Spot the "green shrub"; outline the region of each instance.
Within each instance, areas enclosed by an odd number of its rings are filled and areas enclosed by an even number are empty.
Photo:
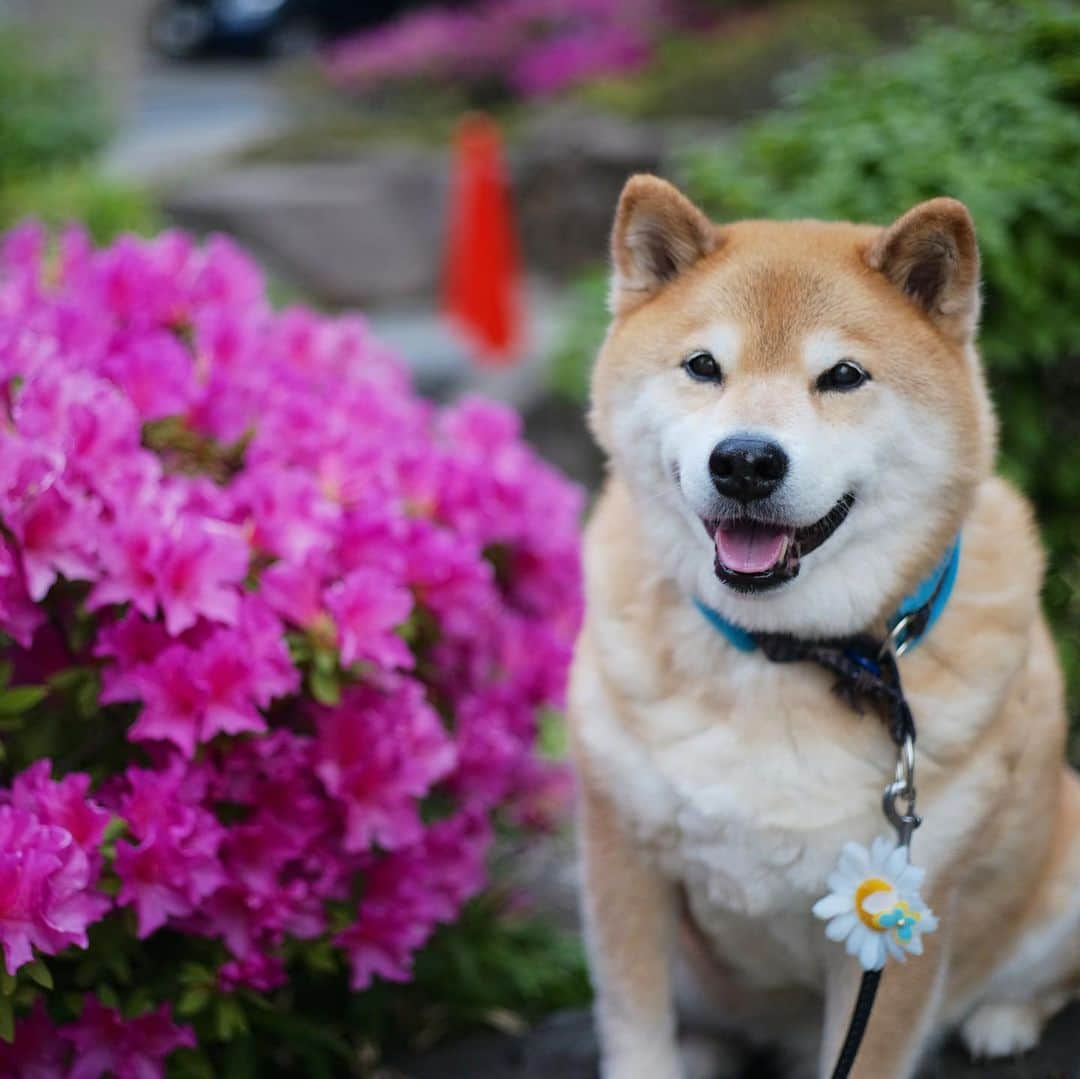
[[[77,166],[13,183],[6,187],[0,186],[0,231],[9,228],[22,218],[34,217],[51,226],[62,226],[77,221],[86,227],[96,243],[106,244],[122,232],[133,232],[148,235],[160,228],[160,221],[148,195],[141,188],[105,176],[88,166]]]
[[[101,97],[93,83],[72,67],[42,60],[41,51],[30,34],[11,27],[0,27],[0,190],[58,168],[65,168],[84,163],[100,150],[108,134],[107,118]]]
[[[565,327],[556,343],[551,362],[551,384],[556,391],[574,400],[584,401],[587,395],[591,364],[585,359],[595,356],[602,343],[610,317],[606,304],[609,274],[606,267],[597,267],[582,274],[572,282],[568,292]]]
[[[158,226],[149,198],[136,187],[104,176],[94,166],[109,133],[108,115],[99,86],[71,60],[45,59],[39,42],[27,29],[0,26],[0,232],[25,217],[36,217],[53,226],[80,220],[98,243],[106,243],[122,231],[151,232]]]
[[[920,199],[948,193],[966,202],[976,219],[984,260],[984,313],[981,342],[998,404],[1002,430],[1002,468],[1035,500],[1052,559],[1046,595],[1075,694],[1080,690],[1080,264],[1080,212],[1076,173],[1080,152],[1080,6],[1054,0],[1035,0],[1015,5],[1000,1],[967,4],[959,25],[927,29],[911,47],[887,57],[841,64],[802,88],[785,107],[754,122],[724,146],[691,152],[687,161],[690,192],[718,219],[748,216],[845,218],[886,223]]]
[[[852,0],[789,0],[729,7],[711,30],[669,35],[645,69],[630,76],[597,80],[578,91],[581,97],[596,105],[643,119],[702,118],[738,121],[776,101],[778,87],[787,75],[833,57],[879,53],[883,45],[909,36],[914,15],[951,16],[954,6],[951,0],[876,0],[873,4]]]

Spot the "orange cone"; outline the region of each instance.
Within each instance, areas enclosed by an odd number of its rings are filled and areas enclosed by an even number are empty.
[[[447,249],[443,290],[443,311],[464,335],[481,362],[506,365],[516,358],[523,340],[522,278],[519,253],[513,226],[509,186],[498,130],[493,121],[482,115],[469,115],[460,122],[455,142]]]

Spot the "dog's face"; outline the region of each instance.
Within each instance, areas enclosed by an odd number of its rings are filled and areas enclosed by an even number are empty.
[[[686,591],[747,628],[811,634],[845,634],[868,627],[932,566],[961,523],[978,481],[990,468],[994,425],[972,340],[977,314],[978,257],[971,220],[961,204],[943,198],[919,205],[888,229],[841,224],[745,222],[715,227],[671,186],[650,176],[631,179],[620,202],[614,233],[613,323],[595,370],[592,419],[595,432],[635,498],[642,525],[664,570]]]

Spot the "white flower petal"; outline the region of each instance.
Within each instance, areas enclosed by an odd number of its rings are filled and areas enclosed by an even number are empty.
[[[849,894],[833,893],[819,900],[811,910],[816,917],[826,920],[840,914],[852,911],[854,906],[853,897]]]
[[[894,842],[885,836],[878,836],[873,840],[870,851],[870,861],[872,868],[880,873],[884,872],[886,863],[894,848]]]
[[[887,875],[894,881],[898,881],[908,864],[908,856],[907,849],[902,846],[898,846],[888,857],[885,864],[885,870]]]
[[[859,961],[865,970],[878,970],[884,966],[885,956],[885,948],[881,933],[868,933],[859,951]]]
[[[861,950],[864,940],[871,935],[869,930],[859,923],[850,933],[845,944],[845,949],[848,954],[854,956]]]
[[[880,970],[888,958],[904,963],[908,954],[920,955],[923,951],[922,935],[938,928],[938,920],[920,896],[919,889],[925,878],[924,870],[909,863],[909,851],[885,835],[874,838],[869,850],[855,843],[845,843],[836,868],[828,879],[830,893],[817,901],[813,908],[814,915],[826,922],[825,934],[828,939],[844,944],[847,954],[856,957],[865,970]],[[864,900],[864,910],[868,912],[885,912],[898,902],[906,903],[920,918],[912,927],[910,939],[902,940],[893,929],[879,931],[865,925],[855,903],[855,896],[863,882],[873,877],[882,878],[890,888],[886,891],[876,891]]]
[[[901,962],[906,962],[907,954],[898,942],[894,940],[892,934],[885,934],[883,937],[886,949],[889,955]]]
[[[845,913],[835,917],[826,925],[825,934],[828,939],[838,942],[848,937],[859,925],[858,916],[853,913]]]
[[[906,893],[917,893],[923,884],[925,877],[925,869],[909,864],[896,880],[899,891]]]
[[[838,869],[832,872],[828,877],[826,883],[832,893],[847,894],[853,894],[855,890],[862,878],[854,878]]]

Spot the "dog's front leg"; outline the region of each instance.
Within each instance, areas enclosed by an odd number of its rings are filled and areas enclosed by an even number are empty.
[[[601,1073],[605,1079],[677,1079],[681,1072],[677,1047],[670,973],[670,952],[673,922],[672,888],[633,841],[608,798],[585,778],[581,804],[586,936],[596,997],[595,1009],[602,1054]]]
[[[907,1079],[914,1074],[933,1034],[942,999],[947,969],[945,933],[924,938],[925,953],[902,964],[890,961],[884,971],[866,1033],[851,1073],[852,1079]],[[824,1032],[819,1073],[825,1079],[831,1076],[849,1026],[862,974],[859,964],[838,949],[830,959],[827,975]]]

